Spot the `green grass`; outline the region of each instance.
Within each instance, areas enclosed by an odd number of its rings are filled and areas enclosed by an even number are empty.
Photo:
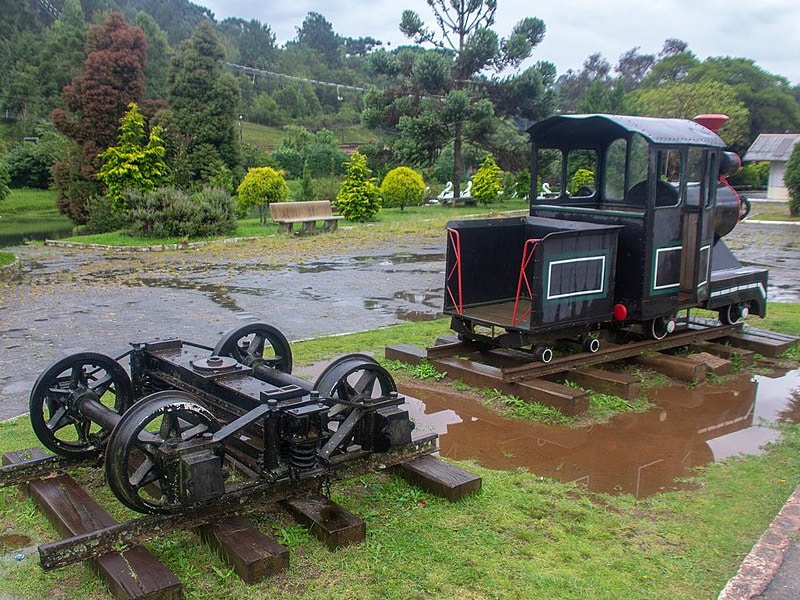
[[[646,499],[590,493],[584,488],[552,481],[523,470],[502,472],[485,469],[471,463],[458,463],[484,479],[481,493],[453,504],[424,492],[387,473],[373,474],[333,486],[333,499],[367,521],[367,541],[330,552],[279,507],[261,507],[251,515],[257,526],[289,547],[291,556],[289,572],[255,585],[244,585],[213,552],[188,532],[158,537],[146,545],[182,580],[186,600],[213,598],[240,600],[260,598],[342,600],[358,597],[393,600],[440,598],[478,599],[505,598],[694,600],[715,597],[800,480],[800,425],[783,426],[783,439],[764,455],[733,459],[701,469],[692,490],[672,491]],[[0,593],[22,599],[63,598],[107,599],[110,595],[87,566],[73,566],[44,574],[33,554],[22,560],[0,560]],[[447,319],[424,323],[411,323],[370,331],[293,343],[295,363],[307,364],[357,350],[379,353],[387,343],[404,342],[426,347],[447,330]],[[6,534],[28,536],[31,545],[59,538],[29,500],[16,489],[0,489],[0,518]],[[0,452],[38,445],[26,418],[0,425]],[[85,469],[74,474],[118,520],[132,517],[112,497],[95,470]],[[773,318],[797,321],[796,305],[776,305]],[[428,369],[420,368],[420,375],[434,379]]]
[[[51,190],[13,189],[9,197],[0,204],[0,246],[4,236],[13,236],[21,241],[23,238],[40,239],[46,234],[54,231],[69,232],[72,228],[72,223],[69,219],[58,212],[55,201],[56,193]]]
[[[287,135],[286,130],[280,127],[272,127],[243,121],[241,132],[243,142],[266,150],[278,146]],[[360,125],[354,125],[341,128],[336,128],[332,130],[335,134],[338,142],[342,144],[362,144],[375,142],[377,138],[374,132]]]
[[[793,221],[800,222],[800,217],[794,217],[790,215],[788,202],[754,202],[749,216],[747,220],[780,221]]]
[[[14,262],[15,256],[12,252],[0,252],[0,267],[8,265]]]

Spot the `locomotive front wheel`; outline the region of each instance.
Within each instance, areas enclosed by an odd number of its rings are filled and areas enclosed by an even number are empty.
[[[291,374],[293,364],[291,348],[287,339],[278,329],[271,325],[264,323],[251,323],[227,332],[219,341],[214,349],[214,355],[232,357],[241,363],[251,367],[262,365],[275,369],[284,373]]]
[[[314,389],[318,391],[323,398],[353,402],[363,402],[387,396],[392,392],[398,391],[396,385],[390,373],[385,369],[372,357],[362,354],[351,354],[336,359],[320,374],[314,385]]]
[[[675,330],[675,320],[669,317],[664,317],[662,318],[656,318],[646,322],[644,326],[647,337],[654,340],[661,340],[671,333]]]
[[[724,325],[733,325],[749,315],[749,309],[746,305],[738,304],[732,304],[721,308],[718,314],[720,322]]]
[[[99,425],[80,412],[80,405],[87,401],[98,402],[120,415],[129,408],[133,400],[133,392],[130,378],[122,366],[113,359],[100,353],[85,352],[69,356],[56,362],[38,377],[32,389],[29,402],[31,425],[38,438],[49,450],[64,456],[80,459],[92,458],[102,453],[112,427]]]
[[[599,351],[600,347],[600,340],[596,338],[589,336],[585,336],[581,341],[581,347],[584,352],[595,353]]]
[[[554,356],[552,348],[545,346],[538,346],[533,349],[534,356],[536,359],[546,364],[551,362],[553,360]]]
[[[175,488],[176,482],[166,480],[167,472],[164,467],[162,448],[182,442],[189,441],[218,430],[220,425],[211,412],[204,407],[195,396],[181,391],[166,390],[149,395],[138,402],[123,417],[113,431],[108,442],[105,466],[106,476],[109,486],[120,501],[127,507],[139,512],[155,514],[176,512],[184,506],[174,497],[166,491]]]

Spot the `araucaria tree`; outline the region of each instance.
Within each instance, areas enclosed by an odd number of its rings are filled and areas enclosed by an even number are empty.
[[[93,26],[88,32],[86,45],[87,53],[83,74],[76,77],[63,90],[65,109],[53,110],[52,120],[58,130],[75,141],[76,145],[67,160],[55,164],[53,169],[54,181],[58,191],[57,202],[60,210],[78,224],[84,223],[87,217],[85,209],[87,200],[101,191],[96,177],[101,165],[99,154],[115,142],[120,119],[131,102],[140,102],[145,92],[144,66],[147,58],[146,41],[141,28],[128,26],[121,13],[111,13],[102,25]]]
[[[543,39],[546,25],[539,19],[530,17],[521,20],[514,27],[509,37],[502,39],[491,28],[495,21],[497,0],[426,0],[434,14],[438,27],[438,31],[426,27],[419,15],[410,9],[403,12],[400,28],[403,33],[417,43],[429,43],[446,55],[452,55],[453,59],[441,116],[444,125],[451,128],[454,156],[454,163],[452,180],[455,198],[460,196],[460,180],[463,169],[462,148],[465,123],[474,119],[472,113],[481,96],[472,90],[481,86],[476,77],[488,69],[498,73],[509,67],[517,67],[532,54],[533,50]],[[477,112],[482,117],[487,117],[485,104]]]
[[[169,81],[169,100],[170,110],[164,117],[162,122],[167,133],[174,183],[185,188],[198,187],[206,182],[231,188],[236,173],[240,176],[241,154],[236,124],[239,107],[239,87],[233,75],[224,69],[224,49],[210,22],[205,21],[200,24],[191,38],[182,47],[174,60]]]

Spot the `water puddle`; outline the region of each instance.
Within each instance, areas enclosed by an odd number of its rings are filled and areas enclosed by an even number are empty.
[[[735,455],[760,453],[766,443],[777,440],[779,433],[769,423],[800,422],[800,369],[777,378],[744,376],[718,384],[707,384],[694,389],[671,387],[650,391],[650,399],[656,406],[645,414],[620,414],[608,423],[579,429],[545,425],[501,417],[454,390],[442,390],[411,382],[399,387],[407,397],[409,410],[417,425],[416,434],[434,432],[440,435],[440,452],[444,456],[458,460],[471,459],[488,468],[506,470],[524,468],[535,474],[568,482],[581,482],[596,492],[627,493],[642,497],[678,487],[674,479],[691,476],[693,468]]]

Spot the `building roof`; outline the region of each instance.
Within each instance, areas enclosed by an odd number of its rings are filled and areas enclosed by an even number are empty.
[[[760,134],[747,151],[744,157],[744,161],[767,161],[784,162],[788,161],[794,146],[800,139],[800,133],[796,134]]]

